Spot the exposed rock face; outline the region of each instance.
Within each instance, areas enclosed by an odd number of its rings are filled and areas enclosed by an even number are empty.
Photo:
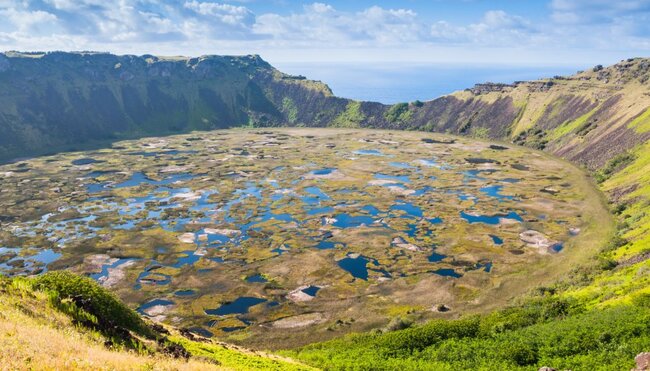
[[[288,299],[294,302],[302,302],[309,301],[314,299],[314,296],[310,295],[307,293],[303,291],[309,287],[311,287],[307,285],[296,288],[287,295]]]
[[[392,241],[393,245],[399,248],[408,250],[413,251],[422,251],[422,249],[418,246],[414,244],[407,242],[404,238],[400,237],[395,237]]]
[[[519,235],[521,240],[526,243],[529,247],[536,248],[541,253],[557,253],[561,248],[561,243],[557,241],[550,240],[547,236],[540,232],[533,230],[528,230],[523,232]]]
[[[636,367],[633,371],[645,371],[650,370],[650,352],[645,352],[639,354],[635,357]]]
[[[205,228],[205,233],[210,234],[218,234],[223,235],[227,237],[234,237],[242,233],[238,230],[228,229],[223,229]]]
[[[566,122],[572,121],[587,113],[596,107],[597,103],[587,98],[574,95],[568,94],[560,96],[547,105],[539,120],[539,127],[547,130],[557,127]]]
[[[178,236],[178,240],[183,243],[187,243],[189,244],[194,243],[196,238],[194,234],[195,233],[190,233],[188,232]]]
[[[515,86],[507,84],[499,83],[491,83],[487,83],[477,84],[472,88],[468,89],[472,94],[477,95],[485,94],[493,92],[503,92],[511,90]]]
[[[544,92],[549,91],[554,84],[552,81],[539,81],[537,82],[532,82],[527,85],[528,90],[531,92]]]
[[[322,323],[326,320],[325,316],[321,313],[316,312],[314,313],[308,313],[290,317],[283,318],[272,323],[272,326],[275,328],[287,329],[303,327],[310,326],[316,324]]]
[[[619,266],[623,267],[633,265],[647,260],[650,259],[650,252],[645,252],[632,257],[623,261],[619,262]]]

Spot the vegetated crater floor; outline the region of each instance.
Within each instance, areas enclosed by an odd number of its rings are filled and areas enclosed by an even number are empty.
[[[610,222],[599,194],[579,169],[548,155],[520,147],[427,133],[330,129],[243,130],[239,129],[119,142],[110,149],[42,157],[0,167],[1,194],[0,271],[8,275],[35,274],[54,269],[67,269],[86,274],[110,289],[145,316],[189,329],[195,333],[262,348],[290,347],[354,331],[384,326],[392,317],[408,315],[423,319],[485,310],[499,306],[536,285],[552,281],[595,252]]]

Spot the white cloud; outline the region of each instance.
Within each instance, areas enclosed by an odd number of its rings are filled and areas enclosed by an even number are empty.
[[[194,0],[193,1],[185,2],[184,7],[204,16],[208,16],[213,17],[226,24],[234,26],[246,26],[254,17],[253,13],[248,8],[241,6],[235,6],[227,4],[208,2],[201,2]]]
[[[105,1],[97,0],[44,0],[45,3],[50,5],[56,9],[61,10],[70,11],[74,11],[93,6],[97,6],[101,7],[107,4]]]
[[[566,24],[592,23],[597,22],[601,24],[605,23],[614,23],[620,17],[635,17],[650,12],[650,0],[554,0],[551,2],[552,18],[555,22]]]
[[[480,21],[466,25],[456,26],[444,21],[439,21],[431,26],[430,34],[433,39],[439,42],[449,42],[459,44],[472,44],[488,46],[519,45],[523,43],[531,43],[540,41],[539,32],[530,21],[522,17],[509,14],[501,10],[492,10],[486,12],[483,16]]]
[[[314,3],[303,7],[303,13],[296,13],[285,16],[274,14],[265,14],[257,17],[256,22],[253,29],[255,33],[270,36],[277,40],[308,40],[324,42],[332,41],[337,42],[345,41],[356,43],[376,42],[382,45],[412,41],[421,41],[426,35],[426,27],[419,21],[418,16],[414,11],[406,9],[386,9],[378,6],[374,6],[358,12],[342,12],[329,5],[322,3]]]
[[[504,29],[527,30],[531,28],[529,21],[522,17],[514,15],[511,15],[501,10],[492,10],[487,12],[486,12],[483,18],[483,24],[492,29]]]
[[[36,10],[32,11],[28,10],[20,10],[13,8],[0,9],[0,19],[4,19],[15,26],[15,31],[23,33],[34,32],[38,32],[42,31],[46,28],[56,26],[57,18],[55,15],[41,10]]]
[[[139,53],[199,54],[212,53],[249,53],[298,55],[302,58],[333,58],[346,59],[354,55],[371,59],[383,54],[387,58],[445,58],[438,52],[451,47],[460,58],[459,50],[488,51],[505,55],[504,49],[539,57],[539,50],[558,51],[540,54],[548,58],[558,58],[560,51],[592,50],[602,54],[609,51],[628,54],[646,54],[650,47],[650,0],[548,0],[545,14],[513,14],[504,9],[491,10],[473,19],[459,21],[436,19],[436,13],[420,14],[406,7],[410,2],[402,2],[404,8],[391,9],[381,6],[358,7],[352,11],[336,7],[323,0],[287,11],[286,0],[274,0],[278,11],[254,13],[261,1],[247,0],[0,0],[0,47],[6,49],[92,49]]]

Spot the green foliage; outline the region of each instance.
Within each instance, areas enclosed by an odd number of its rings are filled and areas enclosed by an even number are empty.
[[[32,284],[34,289],[47,292],[50,298],[50,302],[58,309],[72,317],[75,322],[90,328],[96,329],[117,343],[133,347],[137,347],[138,342],[131,338],[130,332],[153,339],[156,336],[137,313],[129,308],[112,294],[89,278],[76,275],[66,271],[56,271],[47,273],[33,279]]]
[[[532,127],[527,130],[520,133],[518,135],[514,140],[514,143],[536,149],[541,150],[545,149],[548,142],[547,133],[543,130],[538,128]]]
[[[629,128],[633,128],[638,133],[644,133],[650,131],[650,108],[647,108],[643,113],[639,115],[627,125]]]
[[[398,103],[393,105],[385,112],[384,116],[388,122],[395,124],[403,124],[407,123],[411,118],[412,114],[409,108],[409,103]]]
[[[223,367],[225,369],[250,370],[285,370],[289,371],[298,370],[309,370],[313,368],[304,365],[288,362],[284,360],[276,359],[265,357],[252,353],[247,353],[235,351],[221,345],[206,343],[194,342],[181,337],[174,337],[169,340],[185,348],[193,357],[207,361]]]
[[[574,131],[579,130],[584,127],[589,123],[597,109],[595,107],[592,111],[588,112],[572,121],[567,121],[558,126],[551,131],[548,135],[548,139],[552,141],[559,139],[569,134]]]
[[[458,131],[459,134],[466,134],[471,127],[472,123],[472,120],[470,119],[459,126]]]
[[[129,352],[139,353],[150,357],[135,360],[143,360],[149,367],[144,369],[176,369],[166,365],[167,357],[181,358],[178,365],[183,366],[182,359],[191,357],[195,361],[193,369],[198,369],[203,361],[203,367],[215,366],[230,370],[312,370],[311,367],[278,357],[240,349],[235,349],[216,343],[193,341],[179,335],[164,335],[159,332],[154,340],[147,340],[127,335],[129,331],[136,332],[137,326],[144,325],[139,317],[93,281],[64,271],[60,271],[33,278],[18,277],[8,278],[0,274],[0,318],[9,325],[22,326],[11,312],[16,310],[25,315],[38,319],[39,327],[34,329],[35,334],[40,332],[42,324],[51,322],[52,328],[59,331],[76,334],[88,334],[90,339],[100,341],[111,347],[113,351],[122,352],[127,348]],[[77,369],[80,354],[74,353],[73,350],[86,351],[96,348],[87,348],[86,336],[73,336],[74,344],[70,344],[70,354],[61,354],[58,364],[64,364],[61,359],[71,359],[68,369]],[[39,351],[30,344],[21,344],[29,358],[23,357],[26,362],[34,356],[36,362],[23,364],[29,369],[41,369],[51,361],[47,356],[42,359],[37,356]],[[0,337],[0,345],[12,344],[18,341],[10,333]],[[69,328],[69,322],[56,312],[61,312],[73,320],[75,328]],[[116,369],[141,369],[140,365],[125,365]],[[61,338],[53,335],[50,331],[44,331],[44,335],[60,342]],[[122,326],[134,326],[130,328],[122,327],[110,319],[118,319]],[[128,353],[116,353],[117,358]],[[25,331],[31,327],[20,327]],[[110,370],[116,367],[105,366]],[[113,361],[110,357],[106,361]]]
[[[338,116],[333,120],[330,126],[334,127],[347,128],[358,128],[362,124],[366,117],[361,110],[361,102],[356,101],[352,101],[346,106],[346,110],[344,111]]]
[[[484,316],[448,321],[434,321],[421,326],[379,335],[352,335],[345,338],[318,344],[313,344],[288,353],[312,365],[326,369],[369,369],[388,370],[397,365],[401,369],[427,369],[446,370],[490,368],[499,369],[539,368],[544,365],[562,369],[631,369],[635,355],[650,346],[650,313],[646,308],[650,299],[639,296],[637,306],[624,306],[602,310],[585,311],[580,304],[552,297],[543,297],[532,300],[523,305]]]
[[[593,119],[589,119],[587,120],[579,121],[579,123],[574,125],[576,125],[577,126],[575,130],[575,134],[582,137],[586,136],[587,134],[597,127],[597,120]]]
[[[634,296],[632,300],[635,305],[639,307],[644,308],[650,309],[650,293],[641,293],[641,294]]]
[[[0,161],[54,152],[103,147],[117,140],[182,133],[198,130],[210,130],[244,125],[267,126],[296,122],[304,112],[299,104],[288,104],[284,98],[291,92],[298,94],[312,94],[319,91],[323,97],[331,94],[325,84],[301,79],[282,80],[273,78],[277,71],[257,56],[231,57],[211,56],[189,60],[184,58],[155,61],[149,57],[119,56],[106,54],[50,53],[40,58],[15,57],[11,61],[13,73],[0,75],[0,91],[7,91],[27,76],[41,76],[22,91],[13,90],[0,105]]]
[[[608,179],[615,173],[626,166],[633,162],[636,158],[633,153],[628,152],[624,152],[614,157],[608,161],[606,165],[595,173],[594,177],[598,183],[602,183]]]
[[[471,130],[470,135],[475,138],[485,139],[489,139],[489,134],[490,132],[488,128],[484,127],[472,127]]]
[[[617,263],[615,260],[599,256],[600,257],[596,258],[598,264],[597,265],[598,269],[602,271],[608,271],[613,269],[617,267]]]
[[[628,242],[627,240],[623,238],[620,234],[616,233],[611,238],[607,243],[603,249],[603,252],[606,252],[613,251],[627,244]]]
[[[411,327],[413,324],[413,319],[408,317],[397,316],[392,319],[388,324],[385,329],[387,331],[393,331],[405,329]]]
[[[292,99],[288,97],[284,97],[282,101],[282,110],[286,115],[289,122],[293,124],[297,121],[298,115],[298,109],[295,103]]]

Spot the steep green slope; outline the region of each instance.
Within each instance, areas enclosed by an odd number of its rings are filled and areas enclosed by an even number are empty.
[[[637,298],[634,304],[602,310],[587,311],[576,302],[545,298],[532,300],[524,305],[482,316],[450,321],[438,320],[414,328],[382,334],[377,333],[353,335],[323,343],[310,345],[287,354],[324,369],[387,370],[428,370],[523,369],[536,370],[541,367],[550,366],[556,369],[589,370],[624,370],[633,368],[635,355],[650,348],[650,318],[649,295]]]
[[[329,88],[324,84],[282,74],[257,56],[228,57],[224,56],[207,56],[196,58],[160,58],[152,56],[119,56],[97,53],[55,53],[42,54],[0,53],[0,160],[106,144],[117,139],[176,133],[248,125],[265,126],[306,119],[304,112],[317,111],[325,106],[335,111],[340,100],[341,110],[345,108],[345,101],[332,97]],[[323,119],[329,121],[328,116],[323,114]]]
[[[609,368],[630,368],[632,353],[648,349],[647,296],[650,291],[650,115],[650,59],[630,59],[606,68],[596,68],[575,75],[509,85],[483,84],[427,102],[417,102],[386,106],[378,103],[353,101],[334,97],[324,84],[280,73],[258,57],[213,57],[171,59],[97,54],[52,53],[44,55],[0,54],[0,160],[91,145],[98,146],[120,138],[156,135],[233,126],[326,126],[383,128],[434,131],[510,141],[546,151],[580,164],[592,173],[609,200],[619,222],[618,232],[607,247],[586,266],[576,267],[570,276],[551,287],[541,288],[542,297],[554,302],[569,303],[573,310],[550,316],[540,316],[533,322],[511,324],[507,321],[490,330],[435,337],[436,341],[424,341],[415,349],[399,344],[390,349],[393,339],[440,326],[454,327],[456,322],[442,322],[392,335],[364,335],[312,346],[294,354],[313,364],[327,368],[368,366],[373,349],[388,347],[388,352],[376,355],[386,368],[429,365],[458,369],[491,365],[504,368],[527,367],[549,363],[553,366],[579,369],[605,365]],[[522,359],[508,358],[501,349],[523,344]],[[462,320],[482,324],[501,312],[480,319]],[[514,312],[524,310],[528,304],[520,304]]]
[[[631,59],[607,68],[583,72],[573,76],[512,84],[484,84],[427,102],[404,103],[391,106],[370,102],[360,102],[334,97],[326,84],[280,73],[258,56],[227,57],[217,56],[164,58],[152,56],[119,56],[97,53],[65,53],[29,54],[12,52],[0,54],[0,160],[107,143],[118,139],[238,126],[310,126],[363,127],[433,131],[507,140],[546,150],[597,170],[611,158],[646,141],[650,136],[650,94],[648,80],[650,76],[650,59]]]
[[[585,166],[592,174],[608,198],[619,223],[618,231],[606,248],[587,265],[576,267],[569,276],[550,287],[543,287],[521,299],[525,303],[478,319],[472,318],[449,322],[435,322],[413,329],[384,334],[360,335],[311,346],[289,353],[314,365],[329,369],[351,368],[364,369],[472,369],[487,368],[510,369],[536,369],[544,365],[562,369],[629,369],[633,367],[635,354],[649,349],[648,300],[650,293],[650,152],[650,60],[632,59],[604,69],[596,68],[571,77],[504,85],[486,84],[426,103],[422,107],[408,106],[409,120],[399,126],[411,129],[444,131],[473,136],[497,138],[545,150]],[[541,312],[562,310],[550,316],[530,312],[531,304],[543,300],[551,305]]]
[[[650,204],[649,172],[650,162],[650,59],[627,59],[608,68],[595,68],[570,77],[556,78],[534,82],[523,82],[512,85],[483,85],[427,103],[422,107],[441,105],[441,99],[449,99],[460,105],[479,107],[470,116],[473,120],[456,117],[455,121],[435,119],[436,115],[431,116],[434,123],[430,129],[463,132],[468,135],[488,131],[490,137],[508,140],[547,151],[585,166],[593,175],[608,198],[619,221],[618,235],[610,242],[608,249],[595,259],[592,267],[576,267],[575,274],[564,282],[557,285],[563,295],[579,298],[591,306],[605,307],[617,303],[629,303],[632,296],[650,290],[650,216],[647,211]],[[415,118],[410,127],[421,128],[422,118],[430,115],[416,112],[414,117],[421,117],[420,123]]]
[[[407,330],[384,334],[360,335],[306,347],[289,354],[326,369],[463,369],[495,368],[504,369],[536,369],[543,366],[565,369],[629,369],[634,367],[634,354],[649,350],[648,299],[650,292],[650,150],[650,60],[632,59],[604,69],[596,68],[569,78],[557,78],[536,82],[522,82],[511,86],[486,84],[426,103],[422,107],[408,106],[409,119],[399,124],[404,128],[452,132],[472,136],[497,138],[545,150],[585,166],[592,174],[608,198],[619,222],[618,231],[606,248],[587,265],[576,267],[569,276],[550,287],[543,287],[521,299],[525,303],[484,317],[433,323]],[[546,302],[539,311],[531,310],[539,302]]]
[[[187,338],[174,330],[144,322],[140,317],[93,281],[65,272],[55,272],[31,279],[18,278],[8,279],[0,276],[0,361],[5,369],[45,369],[132,370],[136,369],[185,370],[229,369],[236,370],[307,370],[311,368],[280,357],[220,344],[186,334]]]

